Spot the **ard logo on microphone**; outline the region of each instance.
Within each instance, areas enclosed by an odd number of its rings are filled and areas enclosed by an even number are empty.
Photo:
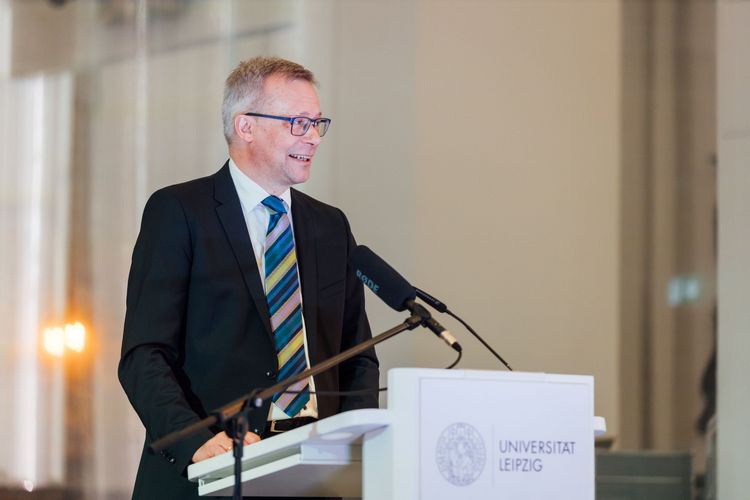
[[[369,278],[358,269],[357,268],[356,273],[357,278],[361,280],[363,283],[375,293],[378,293],[380,287],[373,280]]]

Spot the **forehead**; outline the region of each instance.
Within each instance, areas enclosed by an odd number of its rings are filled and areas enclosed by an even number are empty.
[[[279,75],[272,75],[265,80],[264,87],[264,95],[269,111],[280,113],[310,115],[316,115],[320,114],[320,104],[318,98],[317,92],[313,84],[307,81],[298,79],[291,80]]]

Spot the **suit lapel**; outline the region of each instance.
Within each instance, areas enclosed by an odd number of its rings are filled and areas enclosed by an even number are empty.
[[[238,263],[245,283],[260,315],[268,335],[273,345],[273,337],[264,288],[259,273],[239,198],[230,175],[228,161],[214,177],[215,185],[215,198],[220,203],[217,207],[216,211]]]
[[[296,190],[291,189],[292,201],[292,213],[296,252],[300,275],[303,301],[303,311],[307,342],[310,356],[310,364],[315,365],[317,322],[317,245],[316,228],[305,199]]]

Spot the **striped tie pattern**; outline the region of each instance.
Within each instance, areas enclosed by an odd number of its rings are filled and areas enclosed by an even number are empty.
[[[265,288],[279,368],[278,379],[283,380],[301,372],[307,368],[305,353],[300,289],[292,230],[287,212],[282,200],[274,196],[270,196],[261,201],[270,211],[270,218],[266,238],[265,263]],[[308,380],[305,379],[289,387],[287,392],[274,394],[273,401],[277,407],[292,418],[306,405],[310,398]]]

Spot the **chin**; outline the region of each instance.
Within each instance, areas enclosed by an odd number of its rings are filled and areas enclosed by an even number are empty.
[[[296,165],[295,168],[288,172],[289,174],[288,179],[293,183],[292,185],[300,184],[304,183],[309,179],[310,175],[310,165],[306,165],[302,167]]]
[[[295,184],[302,184],[308,181],[309,179],[309,175],[303,175],[305,176],[300,176],[295,179]]]

